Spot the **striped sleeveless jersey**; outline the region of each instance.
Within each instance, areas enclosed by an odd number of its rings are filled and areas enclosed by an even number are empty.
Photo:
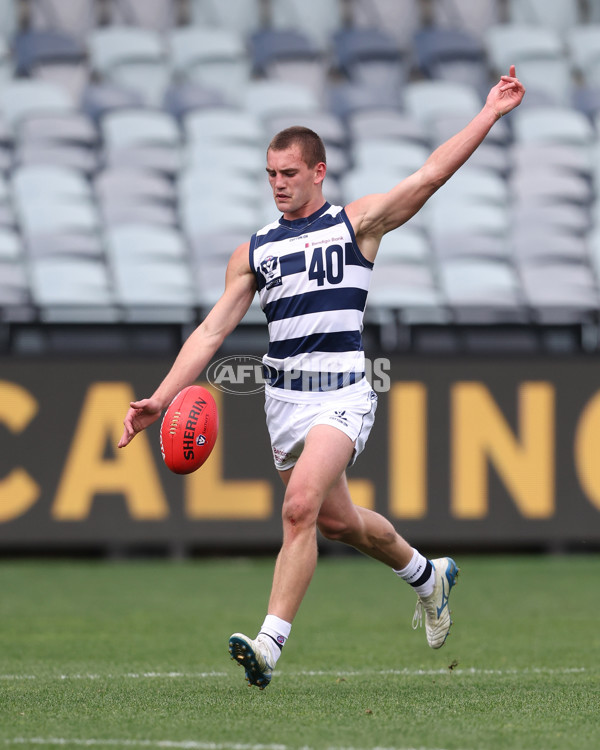
[[[267,318],[270,342],[268,352],[263,358],[267,393],[284,400],[307,400],[312,397],[303,394],[336,390],[359,381],[364,377],[365,364],[362,340],[363,317],[373,264],[365,259],[358,247],[351,224],[343,207],[326,204],[309,217],[296,220],[281,219],[266,226],[253,235],[250,242],[250,266],[256,278],[261,307]]]

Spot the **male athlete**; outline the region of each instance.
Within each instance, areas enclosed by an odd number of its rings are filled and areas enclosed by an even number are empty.
[[[235,250],[228,264],[224,293],[198,328],[186,340],[165,379],[150,398],[131,403],[119,447],[125,447],[137,433],[158,419],[178,391],[194,382],[247,311],[257,290],[268,322],[270,345],[264,360],[267,377],[265,408],[275,464],[286,487],[282,511],[283,541],[276,563],[266,618],[255,640],[237,632],[229,640],[230,655],[245,669],[247,682],[263,690],[269,683],[296,614],[313,575],[317,560],[317,529],[327,538],[341,541],[384,563],[413,587],[418,597],[414,625],[425,619],[427,640],[432,649],[443,646],[451,625],[448,597],[459,569],[449,557],[429,561],[405,541],[382,515],[352,504],[345,472],[363,449],[374,419],[376,397],[364,376],[364,355],[361,340],[362,322],[370,276],[382,236],[409,220],[477,149],[497,119],[520,104],[525,91],[512,68],[490,91],[482,109],[464,129],[436,149],[421,168],[386,193],[364,196],[343,208],[329,205],[323,198],[322,184],[326,173],[326,158],[322,140],[308,128],[289,128],[274,136],[267,150],[267,174],[281,218],[260,230]]]

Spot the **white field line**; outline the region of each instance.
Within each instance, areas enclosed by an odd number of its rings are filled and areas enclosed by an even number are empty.
[[[453,668],[446,667],[437,669],[338,670],[277,671],[273,677],[285,676],[300,677],[344,677],[387,676],[415,677],[451,674],[465,676],[478,676],[553,675],[582,674],[591,671],[583,667],[561,668],[509,668],[505,669]],[[198,680],[229,677],[234,672],[187,672],[171,671],[169,672],[131,672],[119,674],[78,673],[50,675],[20,674],[0,674],[0,681],[57,680],[145,679],[194,679]]]
[[[218,743],[195,741],[147,740],[107,739],[55,738],[57,737],[46,738],[36,737],[32,738],[19,737],[5,740],[6,745],[32,745],[92,747],[96,746],[156,748],[175,748],[183,750],[290,750],[284,745]]]
[[[281,744],[254,744],[232,743],[218,743],[197,741],[145,740],[111,739],[92,739],[46,738],[36,737],[32,738],[18,737],[3,741],[7,745],[35,746],[40,745],[44,746],[107,747],[140,748],[163,748],[179,750],[314,750],[307,746],[297,748]],[[441,748],[392,748],[374,747],[367,750],[442,750]],[[327,747],[327,750],[366,750],[365,748],[340,747]]]

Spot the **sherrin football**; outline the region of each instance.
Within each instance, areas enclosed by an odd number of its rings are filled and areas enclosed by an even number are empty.
[[[218,413],[216,403],[210,392],[202,386],[192,385],[181,390],[174,398],[163,416],[160,432],[160,445],[163,458],[168,468],[176,474],[188,474],[200,468],[211,454],[218,434]]]

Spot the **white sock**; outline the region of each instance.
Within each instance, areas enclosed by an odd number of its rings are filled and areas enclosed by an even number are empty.
[[[417,594],[423,596],[429,596],[433,591],[435,580],[435,572],[431,563],[415,549],[413,549],[413,555],[408,565],[404,568],[400,570],[393,570],[397,575],[411,585]]]
[[[281,654],[281,651],[287,640],[290,634],[292,624],[274,615],[268,614],[265,619],[260,629],[259,634],[269,636],[263,640],[268,646],[273,659],[273,667]]]

